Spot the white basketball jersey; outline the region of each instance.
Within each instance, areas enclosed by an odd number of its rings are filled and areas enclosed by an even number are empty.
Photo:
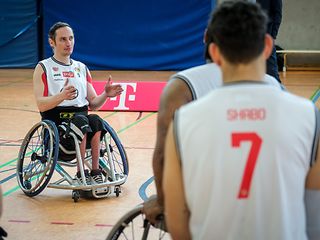
[[[179,72],[171,76],[170,81],[172,81],[177,78],[183,80],[188,86],[192,94],[193,100],[195,100],[200,97],[204,96],[212,90],[223,85],[222,77],[222,73],[218,65],[214,63],[208,63],[203,65],[198,66]],[[279,88],[284,88],[276,79],[271,76],[266,74],[264,80],[266,82]]]
[[[296,96],[264,83],[252,83],[242,82],[228,85],[217,89],[201,99],[184,106],[176,112],[174,129],[183,172],[183,180],[187,202],[191,215],[189,224],[193,239],[282,240],[306,240],[306,222],[304,202],[305,178],[309,169],[316,129],[315,107],[311,101]]]
[[[82,63],[71,59],[71,64],[69,65],[63,64],[52,57],[41,61],[38,63],[43,67],[44,73],[42,78],[44,85],[44,96],[52,96],[60,93],[67,79],[69,79],[68,85],[72,85],[76,88],[77,94],[76,98],[72,100],[65,100],[57,106],[67,106],[82,107],[88,105],[87,96],[87,81],[91,82],[91,76],[88,74],[86,66]]]

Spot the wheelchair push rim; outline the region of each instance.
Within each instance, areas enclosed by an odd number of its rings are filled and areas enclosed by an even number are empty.
[[[162,226],[156,227],[152,225],[145,217],[142,211],[144,205],[140,204],[131,210],[122,217],[114,226],[109,233],[106,239],[109,240],[119,240],[124,239],[128,240],[137,239],[171,239],[168,233],[163,230]]]
[[[101,141],[100,160],[100,167],[103,171],[103,175],[110,175],[110,171],[114,176],[110,176],[114,182],[115,181],[127,177],[129,172],[129,166],[127,156],[124,148],[121,142],[113,128],[106,122],[104,122],[107,132],[104,137],[103,141]],[[112,170],[108,169],[112,167]]]
[[[53,174],[57,161],[59,148],[58,147],[59,143],[58,132],[54,123],[48,120],[44,120],[34,125],[26,135],[20,148],[17,165],[17,178],[19,186],[26,195],[32,197],[41,193],[48,184]]]

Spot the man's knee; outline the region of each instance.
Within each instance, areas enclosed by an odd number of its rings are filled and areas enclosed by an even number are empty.
[[[71,137],[70,134],[71,132],[76,136],[78,141],[81,142],[84,138],[88,132],[92,132],[92,131],[89,125],[89,121],[86,116],[78,115],[73,118],[68,122],[64,122],[60,125],[59,126],[60,138],[62,137],[66,139]]]
[[[92,130],[93,134],[96,134],[94,133],[101,131],[99,132],[103,132],[105,130],[104,125],[103,119],[102,119],[96,114],[91,114],[87,116],[88,118],[89,124]]]

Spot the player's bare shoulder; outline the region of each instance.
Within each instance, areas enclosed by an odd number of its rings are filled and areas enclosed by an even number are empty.
[[[163,91],[161,95],[160,104],[161,105],[165,105],[166,107],[169,103],[170,106],[174,106],[177,108],[191,101],[192,101],[192,95],[190,90],[187,84],[182,80],[178,78],[173,78],[168,82]]]

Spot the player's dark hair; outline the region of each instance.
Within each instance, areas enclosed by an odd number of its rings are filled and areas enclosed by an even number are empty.
[[[56,34],[56,30],[60,29],[58,28],[66,27],[70,27],[72,29],[70,25],[68,23],[62,22],[56,22],[49,30],[48,37],[54,41],[55,41]]]
[[[207,44],[214,43],[218,46],[223,56],[231,63],[247,63],[251,61],[261,54],[264,48],[265,35],[267,30],[267,24],[268,18],[261,8],[259,4],[252,3],[242,0],[238,0],[236,1],[226,1],[219,5],[213,13],[209,22],[207,32]]]

